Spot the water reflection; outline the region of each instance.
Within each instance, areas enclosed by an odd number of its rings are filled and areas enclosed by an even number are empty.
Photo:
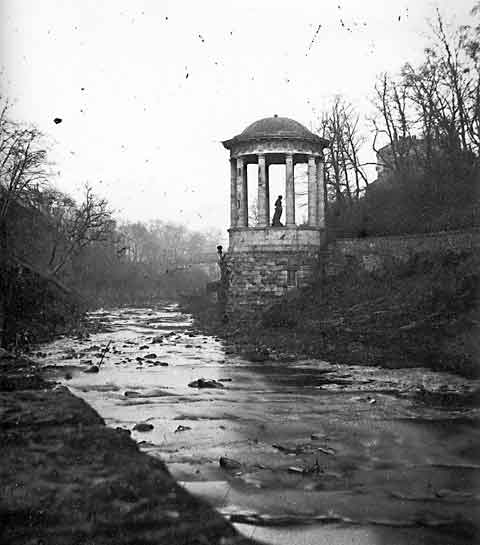
[[[122,309],[93,315],[109,329],[88,340],[61,339],[45,348],[56,366],[55,375],[67,366],[74,377],[66,384],[96,408],[110,425],[131,428],[141,420],[155,425],[150,433],[132,432],[145,450],[166,460],[173,474],[195,493],[206,498],[222,512],[233,515],[246,535],[256,528],[255,537],[273,543],[474,543],[472,525],[479,512],[480,432],[476,405],[447,408],[427,402],[417,393],[423,389],[439,396],[449,393],[463,395],[479,388],[479,383],[420,369],[396,370],[335,365],[313,359],[284,363],[250,363],[228,352],[219,340],[192,331],[191,319],[171,305],[155,309]],[[83,374],[86,361],[110,340],[114,343],[99,374]],[[191,389],[187,384],[201,377],[223,381],[224,389]],[[240,469],[229,471],[218,467],[220,455],[240,461]],[[152,343],[152,337],[163,336],[161,342]],[[191,429],[176,433],[179,425]]]

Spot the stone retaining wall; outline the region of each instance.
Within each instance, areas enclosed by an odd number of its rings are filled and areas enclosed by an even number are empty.
[[[269,250],[229,252],[226,256],[228,275],[228,291],[226,311],[230,316],[247,316],[279,300],[292,290],[310,285],[321,273],[328,277],[335,276],[346,269],[370,272],[380,272],[398,264],[407,262],[416,255],[451,252],[460,253],[466,251],[478,250],[480,246],[480,229],[469,231],[454,231],[429,234],[347,239],[340,239],[325,246],[320,251],[316,248],[279,251]]]
[[[478,250],[480,246],[480,230],[472,230],[470,231],[449,231],[427,234],[363,238],[341,239],[329,244],[324,257],[324,273],[328,276],[333,276],[340,273],[347,266],[352,264],[368,272],[381,270],[395,263],[405,263],[416,255],[420,255],[449,252],[460,253],[466,251]]]

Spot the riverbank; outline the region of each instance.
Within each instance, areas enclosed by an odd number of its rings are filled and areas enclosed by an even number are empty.
[[[107,428],[102,418],[84,401],[76,397],[66,388],[45,380],[39,369],[28,359],[11,357],[3,353],[0,357],[0,438],[1,450],[0,481],[0,540],[3,544],[56,545],[145,544],[192,545],[199,544],[246,545],[254,542],[239,536],[232,526],[203,501],[195,498],[176,483],[163,462],[141,452],[127,430]]]
[[[378,274],[347,269],[337,276],[320,281],[310,289],[291,294],[278,304],[262,313],[247,320],[230,319],[226,324],[216,306],[205,298],[190,301],[185,308],[195,316],[199,326],[226,339],[234,349],[255,359],[286,359],[299,356],[310,356],[337,363],[380,366],[389,368],[424,367],[439,371],[447,371],[470,377],[478,377],[480,373],[480,324],[478,306],[479,265],[477,256],[471,254],[453,255],[447,254],[442,256],[419,258]]]

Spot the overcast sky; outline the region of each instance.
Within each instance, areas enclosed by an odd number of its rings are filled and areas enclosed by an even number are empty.
[[[464,21],[474,0],[407,1],[367,0],[230,1],[102,0],[0,0],[1,41],[0,45],[1,93],[14,101],[14,118],[35,123],[50,139],[57,187],[76,196],[84,181],[89,181],[99,195],[107,197],[119,217],[132,220],[162,219],[183,222],[194,228],[212,227],[228,228],[230,162],[221,141],[236,135],[255,120],[276,114],[296,119],[310,128],[317,114],[334,94],[341,93],[366,113],[376,75],[384,71],[395,73],[405,61],[420,61],[434,8],[438,5],[449,20]],[[62,118],[62,124],[53,124],[54,117]]]

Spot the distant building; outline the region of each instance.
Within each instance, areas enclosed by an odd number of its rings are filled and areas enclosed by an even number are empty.
[[[415,173],[422,173],[423,167],[426,156],[426,143],[424,139],[411,136],[412,137],[402,138],[397,141],[395,145],[397,160],[405,169]],[[394,150],[391,143],[378,150],[376,156],[376,164],[377,178],[376,182],[385,182],[390,180],[397,169]]]

